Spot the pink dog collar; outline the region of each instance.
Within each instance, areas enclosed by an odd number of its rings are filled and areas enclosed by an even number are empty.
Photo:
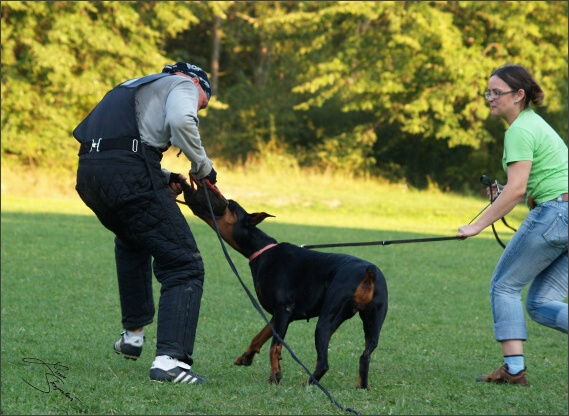
[[[254,253],[249,257],[249,261],[251,261],[253,260],[265,251],[277,245],[278,244],[273,243],[268,245]]]

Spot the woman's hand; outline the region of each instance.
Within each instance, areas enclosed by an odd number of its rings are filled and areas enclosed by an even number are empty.
[[[479,234],[482,230],[475,224],[472,224],[468,225],[459,226],[457,236],[459,240],[463,240],[469,237],[475,236]]]
[[[492,202],[494,202],[501,192],[504,190],[505,186],[497,183],[494,183],[491,185],[492,191],[491,195],[490,192],[490,188],[486,188],[486,193],[488,197],[488,199]]]

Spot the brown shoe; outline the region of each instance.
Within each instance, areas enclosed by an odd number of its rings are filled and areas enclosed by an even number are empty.
[[[475,381],[481,382],[485,382],[501,384],[505,383],[521,385],[526,386],[528,385],[526,374],[526,369],[522,370],[516,374],[512,374],[508,372],[508,365],[504,364],[492,373],[485,375],[478,376]]]

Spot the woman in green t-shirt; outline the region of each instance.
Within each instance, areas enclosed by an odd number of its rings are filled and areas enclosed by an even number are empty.
[[[527,337],[521,294],[524,287],[531,284],[527,294],[526,305],[529,316],[538,323],[566,333],[568,329],[568,305],[564,302],[568,293],[568,151],[567,146],[551,126],[530,108],[531,104],[540,105],[544,98],[544,93],[527,69],[518,65],[505,65],[492,72],[485,95],[493,115],[504,119],[509,125],[504,138],[503,167],[507,174],[507,184],[487,211],[473,224],[459,227],[457,236],[461,239],[477,235],[484,229],[506,215],[519,203],[525,200],[530,212],[505,249],[494,271],[490,288],[495,338],[501,345],[505,363],[492,373],[479,376],[475,380],[496,383],[528,384],[523,354],[523,343]]]

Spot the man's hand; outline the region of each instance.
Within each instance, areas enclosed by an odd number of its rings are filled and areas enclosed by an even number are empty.
[[[211,217],[210,212],[210,204],[215,216],[220,217],[223,215],[228,205],[228,202],[216,186],[210,183],[209,179],[205,178],[203,182],[191,174],[191,185],[184,182],[184,198],[186,203],[197,217]]]
[[[211,184],[211,185],[215,185],[217,181],[216,176],[217,178],[217,174],[213,167],[212,168],[210,172],[205,178],[206,179],[208,179]]]
[[[171,195],[175,197],[183,192],[182,183],[183,182],[187,181],[187,177],[185,175],[171,172],[168,184],[169,192],[170,190]]]

